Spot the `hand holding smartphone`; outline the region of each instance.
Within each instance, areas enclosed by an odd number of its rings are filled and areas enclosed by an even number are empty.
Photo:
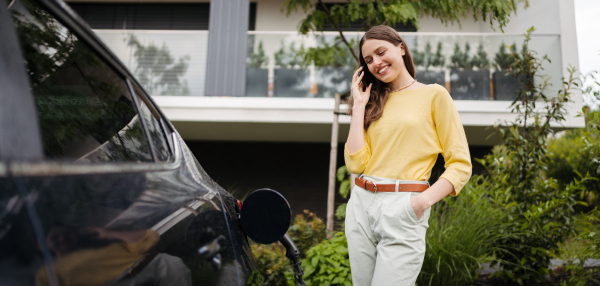
[[[363,91],[365,91],[367,87],[372,81],[372,75],[369,71],[367,66],[366,64],[362,66],[362,70],[358,73],[359,78],[364,71],[364,75],[361,81],[362,81],[363,85],[362,86]]]

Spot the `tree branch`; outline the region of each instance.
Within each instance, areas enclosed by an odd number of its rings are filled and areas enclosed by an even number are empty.
[[[333,18],[330,13],[330,11],[321,0],[317,0],[326,13],[329,20],[334,26],[339,33],[342,41],[346,44],[353,56],[357,62],[358,63],[360,63],[359,58],[345,37],[342,31],[337,23]]]

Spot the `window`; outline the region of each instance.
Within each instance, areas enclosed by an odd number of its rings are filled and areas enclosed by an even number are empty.
[[[25,60],[36,105],[45,154],[48,159],[87,162],[152,162],[152,156],[133,102],[124,80],[84,43],[50,14],[42,9],[35,1],[21,0],[12,5],[11,12]]]
[[[138,29],[147,30],[208,30],[209,26],[210,3],[69,3],[73,10],[77,12],[93,29],[127,29],[134,30]],[[256,19],[256,3],[250,3],[249,25],[248,30],[254,30]]]
[[[160,122],[160,114],[153,108],[149,108],[153,105],[142,95],[143,93],[135,86],[135,92],[139,100],[140,108],[140,112],[142,116],[147,127],[150,139],[156,152],[157,158],[159,161],[164,162],[168,161],[170,157],[169,146],[167,142],[167,138],[165,133]]]

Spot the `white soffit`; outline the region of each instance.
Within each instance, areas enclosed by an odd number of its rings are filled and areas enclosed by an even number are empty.
[[[153,96],[154,99],[171,121],[178,122],[243,122],[331,124],[333,120],[334,99],[330,98],[267,98],[239,97],[200,97],[178,96]],[[509,121],[514,120],[515,115],[510,112],[510,101],[454,101],[464,126],[490,126],[505,120]],[[582,127],[573,115],[566,113],[564,127]],[[350,117],[342,115],[339,120],[341,124],[350,124]],[[344,110],[348,107],[343,105],[340,109]]]

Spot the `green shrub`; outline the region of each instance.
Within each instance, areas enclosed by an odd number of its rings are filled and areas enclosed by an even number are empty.
[[[484,259],[490,256],[497,250],[496,243],[499,239],[511,235],[501,233],[501,225],[506,214],[490,203],[487,193],[491,185],[490,180],[482,176],[473,176],[457,197],[447,197],[432,207],[426,239],[426,249],[424,262],[417,283],[419,285],[467,285],[473,282]]]
[[[589,173],[590,177],[596,178],[596,180],[590,180],[585,183],[585,191],[580,193],[580,199],[585,199],[588,204],[598,205],[600,197],[600,131],[594,127],[587,130],[583,129],[569,130],[565,132],[564,136],[550,140],[548,147],[549,159],[548,167],[546,171],[547,176],[557,179],[559,184],[563,186],[573,181],[581,176]],[[591,118],[600,117],[595,114],[600,114],[597,110],[596,112],[591,112]]]
[[[599,221],[598,217],[599,211],[595,209],[584,215],[578,216],[579,228],[582,228],[580,234],[569,241],[572,244],[577,244],[578,251],[574,256],[568,257],[562,257],[567,262],[561,267],[557,268],[556,273],[561,286],[571,286],[599,285],[600,283],[594,276],[599,271],[597,267],[586,267],[584,263],[590,259],[597,259],[600,255],[600,236],[597,232],[599,226],[597,224]]]
[[[259,273],[263,275],[264,281],[264,285],[295,285],[293,277],[295,272],[292,263],[285,255],[286,249],[278,242],[269,245],[255,244],[251,246],[253,255],[257,264]],[[301,253],[299,258],[304,259],[308,250],[325,239],[327,234],[324,221],[311,212],[305,209],[304,214],[297,215],[294,219],[294,223],[287,232],[295,243]]]
[[[340,181],[340,186],[338,191],[341,196],[346,199],[350,193],[351,185],[351,175],[346,166],[341,166],[343,167],[338,168],[336,176],[339,183]],[[345,219],[347,203],[342,203],[336,208],[335,215],[338,219]],[[342,230],[343,232],[345,223],[342,223]]]
[[[317,286],[321,285],[325,286],[332,285],[343,285],[350,286],[352,283],[347,242],[344,232],[339,232],[334,235],[332,239],[323,241],[322,243],[311,248],[307,253],[306,259],[302,263],[302,267],[305,272],[304,278],[307,286],[313,285]]]
[[[549,272],[550,260],[558,250],[558,243],[575,234],[575,214],[574,207],[582,203],[577,200],[577,194],[585,188],[584,183],[591,178],[585,176],[561,187],[556,179],[546,177],[543,171],[548,168],[547,138],[553,133],[550,124],[563,122],[566,105],[570,100],[573,85],[575,69],[569,68],[570,78],[564,79],[562,88],[555,97],[546,96],[545,89],[548,78],[540,75],[542,63],[549,59],[545,56],[539,59],[534,51],[529,50],[528,45],[533,27],[525,35],[523,49],[520,55],[512,54],[514,61],[507,69],[522,85],[516,93],[518,97],[511,105],[511,111],[516,113],[516,120],[497,127],[503,141],[503,145],[494,147],[493,152],[479,161],[488,171],[491,183],[490,194],[493,203],[506,214],[501,231],[512,235],[497,240],[497,249],[494,253],[495,260],[492,264],[498,263],[504,271],[497,273],[505,279],[519,284],[546,283]],[[541,104],[543,108],[538,108],[535,104]]]
[[[308,210],[304,210],[304,214],[300,214],[295,217],[293,225],[289,229],[287,233],[292,239],[294,241],[300,252],[300,258],[303,259],[310,248],[320,243],[326,239],[327,233],[326,227],[323,220]]]

